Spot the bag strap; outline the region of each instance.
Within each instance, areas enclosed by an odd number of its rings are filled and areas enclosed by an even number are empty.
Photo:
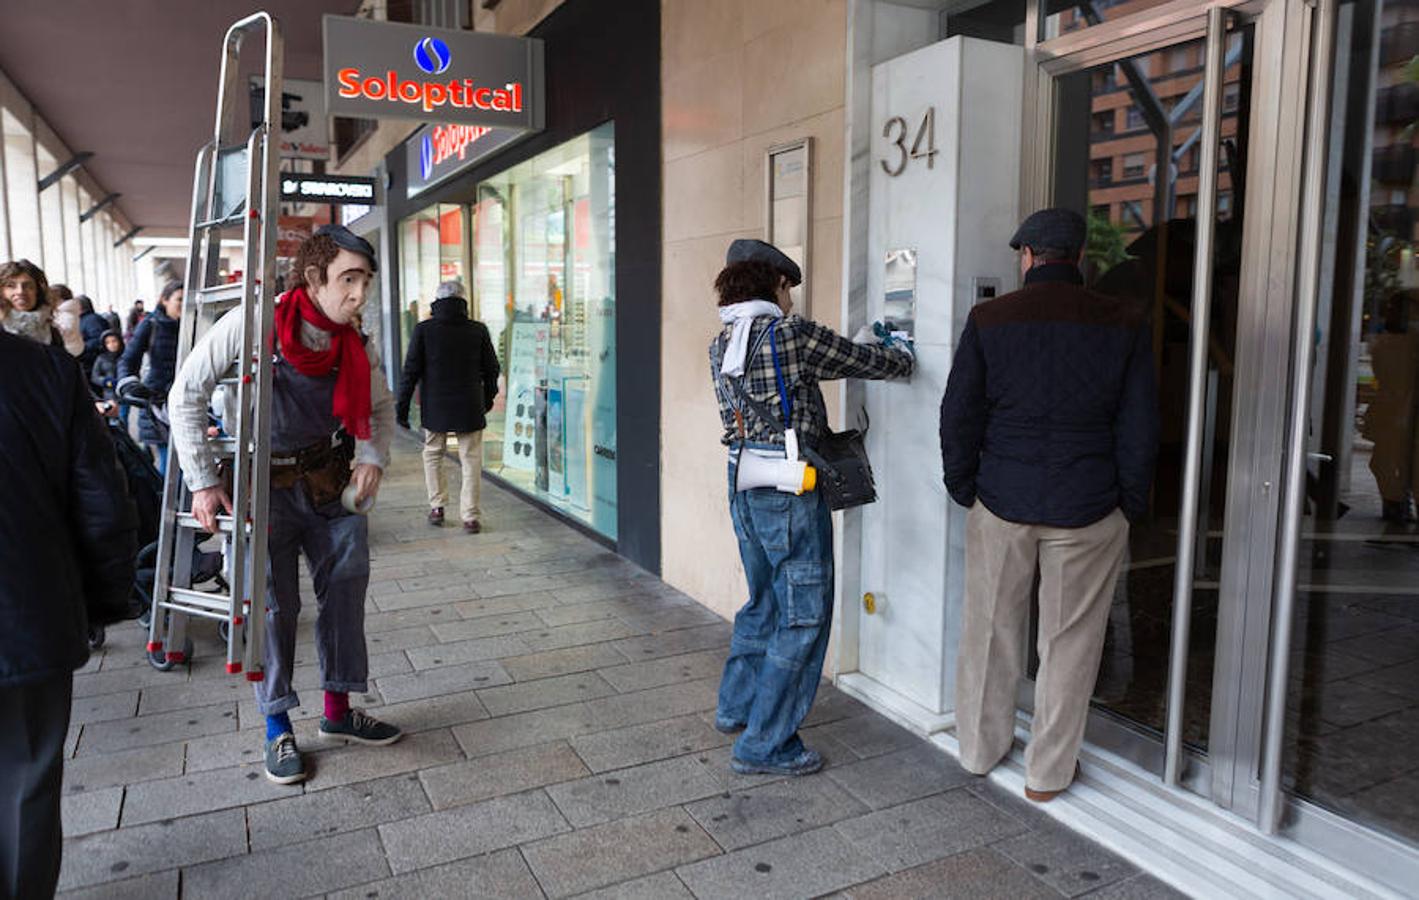
[[[776,327],[771,324],[769,334],[772,360],[774,368],[777,389],[784,422],[791,423],[792,399],[787,390],[780,362],[776,337]]]
[[[763,405],[749,396],[744,384],[747,379],[749,362],[759,354],[766,338],[771,341],[771,347],[776,347],[774,334],[777,324],[777,319],[771,322],[766,330],[759,335],[745,358],[745,372],[736,379],[721,375],[722,379],[732,388],[732,394],[737,396],[741,404],[747,407],[777,434],[785,433],[786,425],[779,423]],[[775,351],[775,361],[776,378],[781,385],[781,376],[778,366],[777,356]],[[734,406],[736,413],[740,412],[739,406]],[[784,423],[789,421],[786,417]]]

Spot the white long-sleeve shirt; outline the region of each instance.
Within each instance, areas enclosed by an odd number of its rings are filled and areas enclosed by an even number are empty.
[[[168,394],[168,410],[174,445],[187,486],[193,492],[220,484],[215,458],[207,442],[207,409],[219,381],[233,371],[241,350],[242,321],[239,310],[232,310],[217,321],[187,356]],[[369,463],[385,470],[389,463],[389,451],[395,427],[395,399],[385,383],[379,356],[374,344],[366,342],[371,371],[371,438],[356,441],[355,464]],[[328,334],[302,321],[302,343],[312,349],[323,349],[329,342]],[[237,421],[237,390],[226,390],[224,419],[231,428]]]

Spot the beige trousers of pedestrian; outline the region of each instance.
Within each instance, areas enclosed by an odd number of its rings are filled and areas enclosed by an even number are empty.
[[[458,442],[458,455],[461,463],[462,481],[460,496],[460,514],[464,522],[480,519],[481,475],[482,443],[483,431],[456,434]],[[447,444],[447,434],[424,430],[423,460],[427,490],[431,509],[447,507],[448,500],[447,487],[444,469],[444,456]]]
[[[1110,607],[1127,546],[1128,522],[1119,509],[1086,528],[1063,528],[1017,524],[1000,519],[978,502],[968,512],[965,555],[965,611],[958,659],[956,720],[963,768],[984,775],[1008,753],[1013,741],[1018,683],[1025,673],[1029,610],[1037,564],[1040,575],[1038,649],[1040,667],[1036,680],[1032,735],[1026,751],[1026,785],[1037,791],[1062,790],[1072,782],[1100,661]]]

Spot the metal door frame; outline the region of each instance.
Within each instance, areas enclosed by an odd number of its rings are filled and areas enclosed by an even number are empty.
[[[1021,162],[1021,209],[1046,206],[1052,198],[1057,79],[1063,75],[1207,36],[1213,9],[1256,26],[1246,191],[1249,214],[1244,226],[1240,294],[1251,299],[1239,305],[1232,434],[1208,755],[1179,752],[1179,718],[1173,714],[1184,689],[1176,669],[1171,673],[1169,727],[1162,746],[1104,714],[1091,714],[1088,739],[1163,775],[1165,784],[1179,785],[1255,822],[1262,833],[1283,835],[1362,870],[1402,891],[1419,881],[1419,849],[1283,792],[1280,783],[1291,612],[1295,595],[1295,564],[1303,498],[1310,360],[1317,294],[1337,0],[1182,0],[1047,41],[1037,41],[1044,0],[1031,0],[1027,20],[1027,71],[1024,113],[1026,142],[1035,152]],[[1186,645],[1186,622],[1179,632],[1175,607],[1173,661]],[[1190,387],[1196,397],[1198,370],[1194,366]]]
[[[1191,409],[1179,533],[1179,583],[1176,587],[1167,730],[1161,744],[1103,713],[1091,713],[1088,739],[1160,775],[1168,785],[1181,785],[1241,814],[1255,815],[1260,733],[1241,725],[1262,720],[1265,668],[1254,665],[1258,603],[1247,598],[1271,595],[1280,496],[1281,452],[1285,422],[1289,319],[1297,262],[1300,197],[1311,8],[1305,0],[1178,0],[1163,6],[1046,41],[1029,42],[1043,17],[1036,13],[1027,24],[1028,64],[1033,67],[1025,98],[1026,145],[1035,151],[1022,167],[1021,209],[1047,206],[1053,196],[1054,130],[1060,77],[1201,38],[1207,44],[1206,58],[1217,67],[1228,21],[1243,20],[1256,28],[1247,179],[1247,219],[1243,235],[1241,294],[1251,300],[1239,306],[1225,533],[1208,753],[1204,756],[1182,748],[1180,734],[1186,658],[1190,605],[1189,560],[1197,526],[1199,418],[1206,372],[1195,352],[1190,377]],[[1197,318],[1204,330],[1211,270],[1195,281]],[[1217,103],[1222,84],[1214,83],[1203,126],[1217,135]],[[1206,212],[1215,206],[1215,165],[1198,194]],[[1204,237],[1212,230],[1199,230],[1198,265],[1210,264]]]

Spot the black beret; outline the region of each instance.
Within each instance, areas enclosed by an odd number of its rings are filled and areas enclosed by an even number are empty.
[[[726,265],[738,262],[755,261],[769,264],[789,280],[792,285],[796,286],[802,283],[802,274],[799,266],[791,259],[771,244],[755,239],[736,239],[730,245],[726,255]]]
[[[1084,247],[1087,237],[1087,226],[1082,216],[1071,210],[1060,208],[1046,208],[1033,213],[1022,223],[1010,241],[1010,248],[1017,250],[1026,247],[1076,251]]]
[[[319,228],[314,234],[315,236],[326,235],[330,237],[338,247],[366,256],[370,263],[372,272],[378,271],[374,247],[365,239],[355,234],[343,225],[333,224],[328,224]]]

